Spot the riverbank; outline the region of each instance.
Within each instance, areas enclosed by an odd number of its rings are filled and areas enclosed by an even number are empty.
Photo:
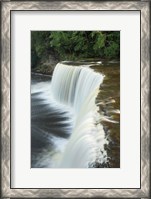
[[[52,75],[53,71],[55,67],[58,62],[59,61],[55,61],[55,62],[50,63],[52,62],[44,63],[46,62],[42,63],[39,63],[37,67],[36,65],[36,67],[31,69],[32,74],[33,73],[47,75]]]

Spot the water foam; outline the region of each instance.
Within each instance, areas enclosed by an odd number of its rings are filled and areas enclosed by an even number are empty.
[[[103,127],[100,123],[101,116],[98,112],[98,108],[95,102],[98,94],[100,85],[103,81],[104,76],[102,74],[94,72],[92,69],[79,66],[71,66],[59,63],[55,68],[52,78],[51,91],[57,103],[62,104],[68,107],[72,110],[74,117],[74,122],[72,131],[69,139],[61,156],[59,161],[57,163],[56,167],[67,168],[86,168],[92,163],[96,161],[100,163],[107,161],[106,156],[106,151],[104,150],[104,146],[107,142],[103,128]]]

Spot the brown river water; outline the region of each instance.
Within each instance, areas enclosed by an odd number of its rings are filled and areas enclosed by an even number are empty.
[[[110,119],[108,120],[110,121],[102,121],[101,123],[103,124],[106,135],[109,141],[109,143],[106,147],[109,159],[109,167],[114,168],[119,168],[120,166],[120,63],[118,62],[106,62],[104,61],[102,65],[98,65],[91,67],[93,68],[97,71],[103,73],[105,76],[103,83],[104,84],[101,84],[100,90],[101,90],[97,98],[97,102],[102,104],[99,105],[101,114]],[[115,123],[111,122],[112,120],[116,122]]]

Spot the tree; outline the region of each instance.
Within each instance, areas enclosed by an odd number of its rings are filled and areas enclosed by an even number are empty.
[[[120,32],[118,31],[51,31],[32,31],[31,36],[31,41],[32,67],[35,67],[42,59],[47,57],[50,54],[48,53],[52,53],[56,56],[61,60],[76,60],[90,58],[96,58],[115,59],[119,58],[120,54]]]

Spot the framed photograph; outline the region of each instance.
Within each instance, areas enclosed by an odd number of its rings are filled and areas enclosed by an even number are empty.
[[[1,58],[1,137],[1,198],[90,198],[118,198],[149,198],[150,192],[149,186],[150,182],[150,116],[149,112],[150,106],[149,102],[150,82],[150,1],[144,1],[103,1],[24,1],[1,1],[1,44],[2,49]]]

